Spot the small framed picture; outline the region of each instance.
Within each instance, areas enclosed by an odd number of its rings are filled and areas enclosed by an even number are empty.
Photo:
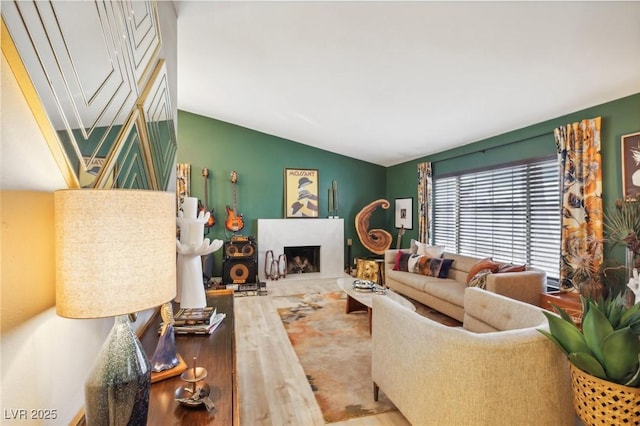
[[[399,198],[395,200],[395,228],[399,229],[403,227],[405,229],[411,230],[413,227],[413,198]]]
[[[291,169],[287,168],[284,172],[284,194],[285,203],[284,207],[285,213],[285,218],[319,218],[318,182],[319,178],[319,173],[317,169]]]
[[[623,196],[625,200],[637,200],[640,196],[640,132],[629,134],[621,136],[621,151],[622,173],[622,178]]]

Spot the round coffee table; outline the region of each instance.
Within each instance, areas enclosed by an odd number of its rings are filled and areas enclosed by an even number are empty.
[[[367,311],[369,319],[369,330],[371,334],[372,305],[373,303],[373,297],[388,297],[401,305],[413,311],[416,310],[414,305],[407,299],[390,289],[386,289],[384,294],[366,290],[357,289],[353,287],[353,282],[361,278],[341,278],[337,280],[340,288],[347,294],[346,307],[346,314],[357,311]]]

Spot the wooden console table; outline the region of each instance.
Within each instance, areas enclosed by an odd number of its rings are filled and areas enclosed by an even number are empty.
[[[543,293],[541,295],[540,304],[542,308],[550,311],[555,312],[554,308],[551,305],[551,303],[565,310],[571,317],[577,325],[581,325],[582,309],[582,305],[578,293],[554,291],[555,292]]]
[[[234,297],[231,290],[207,291],[207,305],[217,307],[218,312],[227,314],[225,320],[211,335],[175,335],[177,351],[190,367],[193,359],[197,357],[198,366],[206,367],[208,375],[204,380],[211,388],[210,398],[217,408],[210,413],[202,406],[195,408],[183,407],[174,400],[175,390],[185,383],[177,376],[151,384],[148,418],[148,425],[187,425],[191,426],[206,425],[239,425],[237,385],[235,335],[234,330]],[[162,319],[157,314],[140,340],[150,359],[155,349],[158,339],[157,330]]]

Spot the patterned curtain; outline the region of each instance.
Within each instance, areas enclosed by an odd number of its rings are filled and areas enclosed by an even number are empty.
[[[560,272],[560,289],[566,291],[578,291],[580,283],[588,283],[596,276],[603,261],[603,223],[601,145],[600,140],[601,117],[593,118],[554,129],[560,165],[562,226]]]
[[[418,227],[418,240],[425,243],[430,243],[429,238],[429,229],[431,222],[431,211],[432,181],[432,171],[431,162],[418,163],[418,166]]]

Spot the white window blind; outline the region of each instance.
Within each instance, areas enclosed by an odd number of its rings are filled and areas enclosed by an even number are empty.
[[[522,263],[544,270],[549,278],[558,278],[560,249],[560,223],[558,166],[556,157],[552,159],[538,160],[528,163],[434,179],[432,238],[434,244],[445,245],[447,251],[477,257],[492,257],[495,261]]]

